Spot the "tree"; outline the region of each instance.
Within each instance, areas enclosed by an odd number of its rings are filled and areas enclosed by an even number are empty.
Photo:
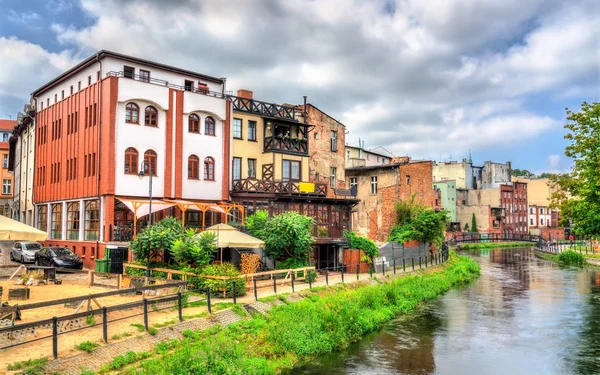
[[[571,142],[565,148],[565,155],[573,160],[573,167],[569,173],[552,176],[552,182],[556,190],[552,197],[552,207],[559,208],[563,224],[572,223],[572,232],[578,235],[596,237],[600,235],[600,178],[600,102],[589,103],[583,102],[580,112],[573,112],[566,108],[568,123],[564,126],[568,131],[564,138]]]
[[[181,238],[177,239],[173,244],[170,251],[177,263],[182,266],[202,267],[210,263],[216,250],[216,234],[212,232],[197,233],[196,229],[188,229]]]
[[[267,211],[263,210],[258,210],[255,214],[251,215],[246,218],[245,223],[247,230],[250,235],[263,240],[267,237],[266,236],[265,229],[269,221],[269,215]]]
[[[549,179],[553,177],[555,175],[552,173],[545,172],[540,174],[539,173],[538,178],[547,178]]]
[[[415,194],[409,201],[396,202],[397,223],[392,229],[387,240],[401,243],[411,240],[415,240],[432,244],[434,243],[440,246],[444,238],[444,234],[449,218],[447,211],[443,211],[437,212],[415,201]]]
[[[396,202],[395,206],[396,216],[396,225],[402,226],[411,222],[417,218],[421,212],[425,211],[428,208],[421,203],[416,201],[416,194],[413,194],[410,200],[405,200]]]
[[[523,177],[527,178],[534,177],[535,175],[529,171],[525,169],[521,170],[522,169],[512,169],[511,174],[512,176],[519,177]]]
[[[469,225],[467,222],[464,227],[464,230],[465,232],[469,232]]]
[[[172,217],[168,217],[153,225],[145,228],[138,233],[135,239],[131,242],[130,246],[137,260],[147,259],[149,252],[152,258],[152,252],[168,250],[172,248],[174,242],[183,236],[183,227],[180,221]]]
[[[473,213],[472,216],[471,227],[471,231],[477,233],[478,231],[477,223],[475,213]]]

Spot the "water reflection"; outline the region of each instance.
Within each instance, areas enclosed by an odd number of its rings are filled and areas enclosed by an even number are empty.
[[[370,335],[341,353],[334,353],[295,371],[296,374],[572,374],[600,374],[600,273],[590,269],[563,269],[550,262],[536,258],[531,250],[525,249],[475,251],[467,253],[479,261],[482,267],[481,277],[469,287],[452,291],[408,316],[402,317],[390,323],[380,332]]]

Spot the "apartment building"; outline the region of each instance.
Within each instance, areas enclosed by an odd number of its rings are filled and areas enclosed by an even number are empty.
[[[0,170],[0,180],[2,184],[2,188],[0,192],[0,213],[5,216],[12,218],[14,211],[13,203],[14,185],[14,178],[9,169],[9,144],[8,142],[12,134],[14,128],[17,124],[17,121],[12,120],[0,119],[0,160],[2,160],[2,167]]]
[[[378,147],[368,150],[364,148],[364,141],[359,140],[359,147],[347,145],[345,146],[346,164],[346,168],[383,165],[391,164],[394,155],[389,152],[382,147]]]

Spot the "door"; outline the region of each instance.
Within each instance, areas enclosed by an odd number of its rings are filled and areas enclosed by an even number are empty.
[[[123,264],[128,258],[128,248],[122,247],[116,248],[106,249],[110,254],[109,268],[108,273],[123,274]]]

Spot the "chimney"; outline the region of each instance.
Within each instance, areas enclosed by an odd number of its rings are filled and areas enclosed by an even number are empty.
[[[304,122],[306,125],[307,121],[307,95],[303,96],[303,114]]]
[[[237,96],[242,98],[249,99],[253,99],[253,92],[249,90],[244,89],[240,89],[238,90],[237,91]]]

